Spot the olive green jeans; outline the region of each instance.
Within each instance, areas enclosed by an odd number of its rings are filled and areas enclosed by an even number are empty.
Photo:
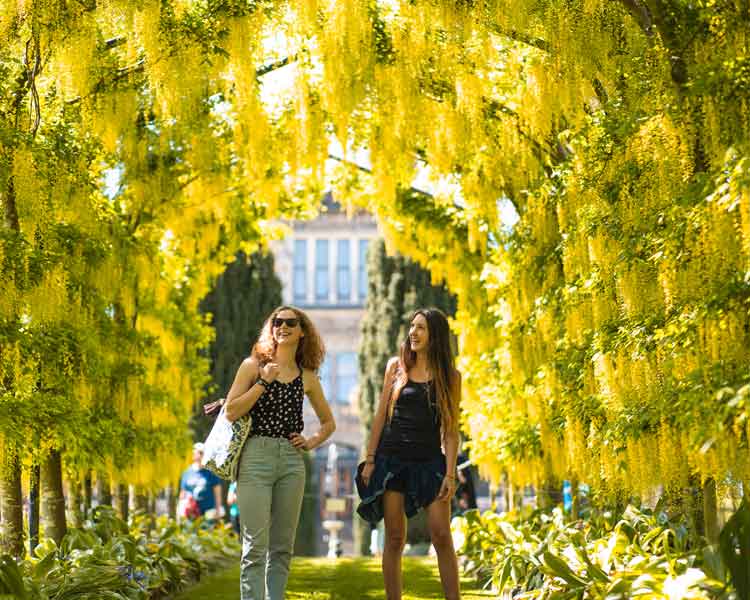
[[[304,493],[305,479],[304,451],[297,449],[286,439],[257,436],[247,438],[239,463],[237,488],[242,544],[241,571],[240,578],[241,600],[283,600],[287,582],[297,527]]]

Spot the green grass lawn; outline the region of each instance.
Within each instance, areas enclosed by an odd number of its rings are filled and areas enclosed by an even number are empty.
[[[379,559],[341,559],[337,560],[294,558],[286,596],[287,600],[379,600],[384,598],[382,573]],[[437,600],[443,598],[435,558],[423,558],[405,557],[403,562],[404,600]],[[210,577],[174,598],[174,600],[239,600],[239,566]],[[474,581],[462,580],[462,600],[473,600],[496,598],[494,594],[480,590]]]

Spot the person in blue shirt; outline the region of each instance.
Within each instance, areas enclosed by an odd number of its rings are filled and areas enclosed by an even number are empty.
[[[203,443],[195,443],[193,449],[193,463],[182,474],[180,485],[180,503],[188,508],[184,512],[189,519],[198,516],[204,516],[208,519],[214,519],[223,517],[223,507],[221,489],[222,480],[215,474],[201,466],[204,448]],[[197,507],[197,515],[188,507]]]
[[[237,494],[237,482],[235,481],[230,483],[228,490],[227,501],[229,508],[230,520],[233,528],[237,534],[240,534],[239,510]]]

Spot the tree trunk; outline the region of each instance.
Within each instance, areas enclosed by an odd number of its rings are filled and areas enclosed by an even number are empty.
[[[173,485],[167,486],[167,509],[169,518],[176,519],[177,515],[177,496],[176,489]]]
[[[2,514],[2,521],[0,525],[0,552],[9,554],[15,557],[20,557],[24,556],[23,535],[23,509],[21,475],[21,464],[19,459],[17,446],[8,440],[4,440],[0,476],[0,514]]]
[[[73,528],[82,528],[84,518],[82,508],[83,502],[82,485],[80,479],[68,481],[69,501],[69,517]]]
[[[84,519],[88,519],[90,516],[92,505],[92,474],[90,470],[88,470],[84,478],[83,486],[84,490],[84,494],[83,515]]]
[[[148,490],[141,486],[130,486],[130,492],[133,499],[133,507],[135,512],[146,519],[147,526],[147,530],[150,531],[155,527],[155,523],[153,515],[150,511]]]
[[[705,528],[705,534],[706,538],[710,544],[718,544],[720,531],[718,515],[718,506],[716,484],[714,478],[710,478],[705,481],[703,492],[703,517]]]
[[[117,515],[124,521],[127,523],[129,516],[129,503],[130,497],[128,484],[118,483],[115,489],[114,503]]]
[[[562,482],[558,479],[551,476],[543,482],[538,490],[537,507],[549,510],[557,506],[563,505]]]
[[[705,512],[704,508],[703,489],[703,485],[698,474],[691,474],[688,478],[688,488],[685,490],[672,490],[670,495],[673,498],[670,507],[675,512],[687,515],[692,522],[694,530],[698,536],[706,536],[706,525],[704,517]]]
[[[58,545],[67,531],[65,511],[65,500],[63,491],[62,468],[62,463],[60,451],[53,448],[43,460],[41,467],[41,517],[45,536],[53,539]]]
[[[23,540],[23,504],[21,479],[22,471],[17,444],[3,439],[0,457],[0,514],[3,518],[0,522],[0,552],[9,554],[15,557],[22,557],[24,553]],[[20,230],[13,175],[8,178],[7,188],[3,190],[0,186],[0,198],[3,209],[3,226],[15,235],[20,237]],[[23,78],[15,92],[16,99],[15,118],[17,124],[26,92],[26,78]],[[8,164],[13,164],[13,149],[5,146],[3,153]]]
[[[28,517],[29,537],[29,551],[32,555],[34,551],[39,541],[40,507],[40,467],[37,463],[31,466],[30,476],[29,497],[29,513]]]
[[[516,508],[515,503],[515,492],[513,483],[508,479],[506,479],[505,492],[505,496],[506,512],[512,512]]]
[[[579,482],[577,477],[573,477],[570,484],[571,486],[571,497],[572,501],[571,506],[571,512],[570,516],[572,521],[576,521],[578,519],[580,508]]]
[[[148,493],[142,486],[131,486],[131,493],[134,499],[134,506],[135,510],[145,514],[149,512]]]
[[[98,505],[112,506],[112,495],[110,481],[107,473],[100,471],[97,474],[97,495]]]

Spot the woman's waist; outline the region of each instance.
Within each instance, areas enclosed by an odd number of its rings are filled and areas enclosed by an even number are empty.
[[[431,437],[419,438],[400,436],[383,436],[377,450],[377,453],[388,456],[398,456],[404,458],[408,458],[413,457],[417,460],[428,460],[436,456],[441,454],[442,450],[440,438]]]
[[[395,461],[399,464],[405,465],[411,463],[422,464],[427,463],[445,461],[444,455],[441,447],[428,447],[400,446],[395,445],[393,446],[382,446],[377,449],[376,458],[377,461],[383,460],[388,462]]]
[[[280,428],[258,427],[252,428],[248,434],[248,438],[267,438],[271,440],[277,440],[282,439],[288,441],[293,434],[301,434],[303,430],[302,426],[298,427]]]
[[[405,423],[394,423],[384,429],[382,439],[391,442],[397,442],[423,444],[427,443],[440,445],[441,439],[441,433],[439,427],[432,426],[428,427],[418,424]]]

